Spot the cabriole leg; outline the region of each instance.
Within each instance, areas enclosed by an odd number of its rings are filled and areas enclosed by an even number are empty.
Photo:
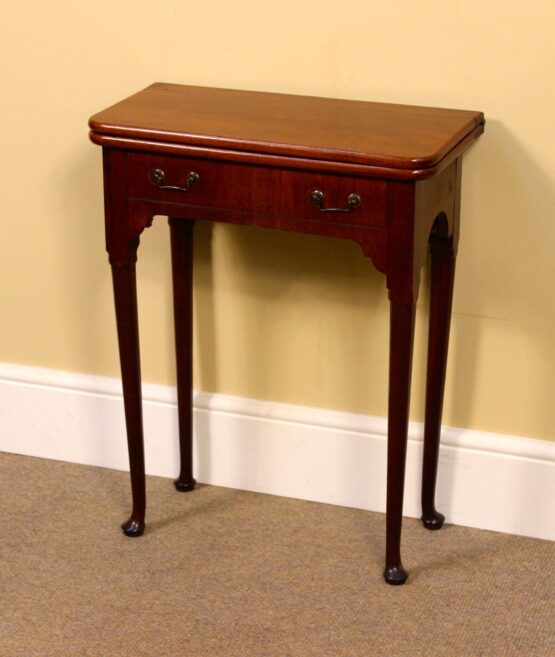
[[[136,279],[134,256],[124,262],[112,263],[112,273],[122,380],[129,456],[133,506],[130,518],[122,524],[124,534],[131,537],[143,535],[145,524],[145,510],[146,502],[141,387],[141,380],[137,304]],[[137,239],[133,254],[138,244]]]

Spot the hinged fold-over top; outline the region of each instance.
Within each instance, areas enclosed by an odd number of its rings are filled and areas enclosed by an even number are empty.
[[[484,115],[480,112],[390,104],[160,83],[156,83],[91,117],[91,140],[99,145],[160,152],[186,152],[190,155],[207,156],[216,149],[221,157],[237,160],[256,158],[259,164],[276,164],[276,157],[283,158],[284,167],[293,159],[303,159],[302,168],[328,169],[396,179],[419,179],[434,175],[444,168],[484,131]]]

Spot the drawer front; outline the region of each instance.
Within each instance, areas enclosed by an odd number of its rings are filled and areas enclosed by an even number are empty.
[[[129,197],[163,203],[168,203],[280,217],[285,217],[349,225],[380,227],[385,226],[386,206],[386,181],[323,173],[265,167],[213,160],[142,153],[129,153],[127,171]],[[341,213],[322,211],[331,208],[349,209]]]

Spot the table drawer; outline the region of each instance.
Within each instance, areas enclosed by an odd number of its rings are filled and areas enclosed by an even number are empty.
[[[386,181],[333,174],[274,168],[238,163],[142,153],[129,153],[127,170],[129,197],[151,201],[267,215],[364,226],[380,227],[385,225],[386,205]],[[344,211],[325,211],[330,208],[337,208]]]

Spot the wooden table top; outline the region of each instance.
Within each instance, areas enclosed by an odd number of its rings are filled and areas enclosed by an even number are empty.
[[[431,175],[445,166],[483,132],[484,117],[481,112],[334,99],[160,83],[156,83],[93,116],[88,123],[99,144],[106,135],[113,145],[124,144],[130,140],[187,145],[356,164],[399,171],[405,179],[411,169],[417,178]]]

